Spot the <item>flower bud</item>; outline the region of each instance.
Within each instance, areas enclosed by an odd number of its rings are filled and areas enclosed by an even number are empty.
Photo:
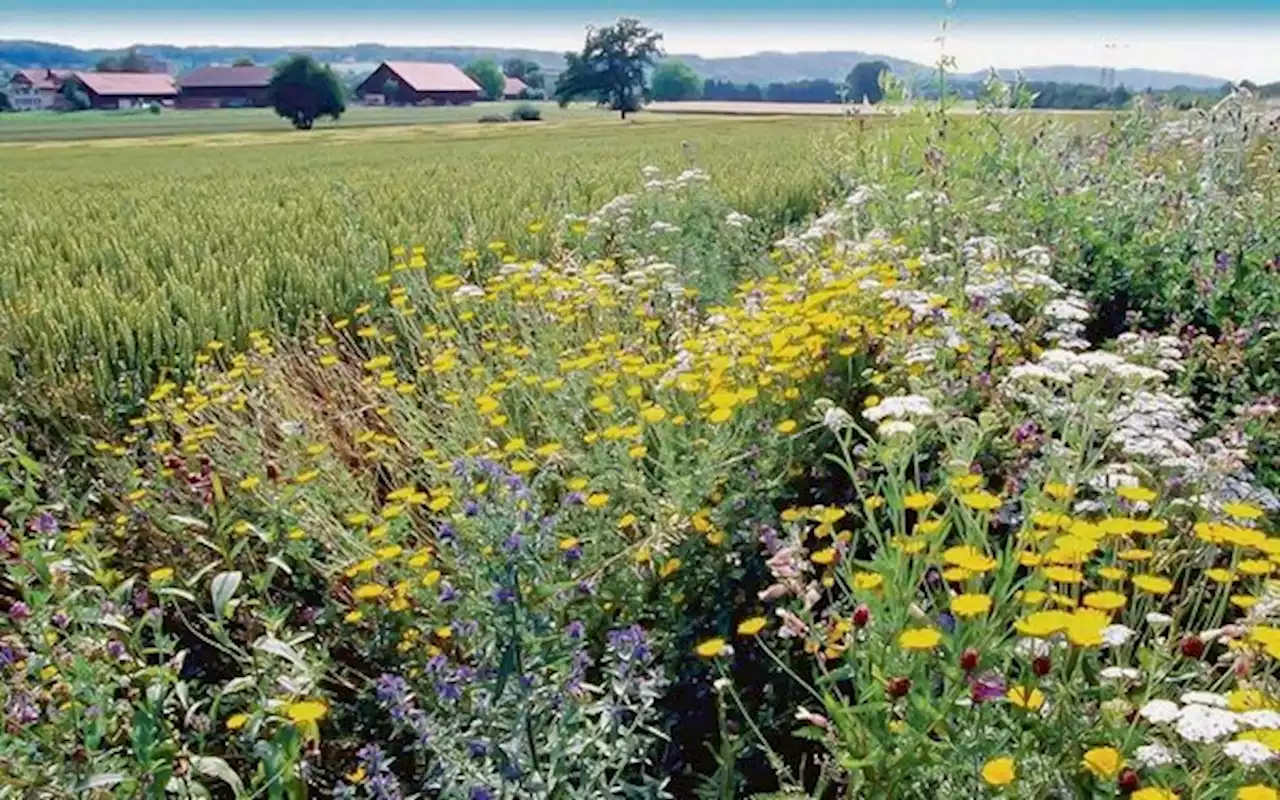
[[[1180,645],[1180,649],[1183,656],[1192,659],[1200,659],[1203,655],[1205,651],[1205,644],[1203,640],[1198,637],[1193,635],[1189,635],[1184,638]]]
[[[1052,663],[1048,656],[1041,655],[1034,658],[1032,662],[1032,670],[1035,675],[1039,677],[1043,677],[1051,671]]]
[[[894,699],[903,697],[908,693],[911,687],[911,680],[906,677],[897,677],[889,680],[886,685],[886,691],[889,697]]]
[[[855,627],[860,629],[864,627],[869,623],[871,615],[868,607],[864,604],[859,606],[854,610],[852,620]]]
[[[1140,786],[1140,782],[1138,774],[1133,769],[1124,769],[1120,774],[1117,783],[1122,792],[1129,793],[1135,792]]]
[[[980,655],[977,649],[971,647],[964,650],[960,657],[960,666],[967,672],[974,670],[978,664],[980,659]]]

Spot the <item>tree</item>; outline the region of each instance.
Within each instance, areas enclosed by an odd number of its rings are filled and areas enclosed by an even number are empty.
[[[521,80],[532,89],[542,89],[545,85],[545,76],[541,70],[541,65],[534,61],[518,58],[510,58],[503,62],[502,71],[507,76]]]
[[[881,78],[882,72],[891,71],[886,62],[878,61],[861,62],[854,66],[846,79],[846,83],[852,98],[855,102],[865,101],[874,104],[883,100],[884,94]]]
[[[254,59],[250,56],[240,56],[235,59],[232,64],[233,67],[250,67],[256,65]]]
[[[499,100],[503,97],[505,86],[505,76],[494,60],[488,59],[482,59],[471,63],[463,71],[482,88],[485,99]]]
[[[298,130],[310,130],[318,117],[328,116],[336,121],[345,110],[344,91],[339,79],[328,66],[322,66],[309,56],[299,54],[291,56],[278,65],[268,88],[268,96],[273,107],[280,116],[290,120]]]
[[[679,61],[664,61],[657,66],[651,77],[651,90],[653,99],[659,101],[675,101],[696,99],[702,94],[703,82],[691,67]]]
[[[148,56],[139,52],[136,47],[132,47],[122,56],[107,56],[99,60],[95,67],[96,72],[146,73],[153,71],[154,61]]]
[[[565,53],[566,69],[558,78],[555,89],[555,97],[562,107],[578,97],[586,97],[619,112],[624,120],[627,113],[638,109],[647,97],[646,72],[663,53],[661,45],[662,35],[644,26],[636,19],[622,18],[614,25],[598,29],[588,28],[582,53]]]
[[[0,112],[3,112],[12,110],[12,106],[8,94],[3,91],[0,91]]]
[[[90,109],[91,101],[77,80],[68,80],[62,84],[58,91],[62,98],[66,109],[70,111],[80,111]]]

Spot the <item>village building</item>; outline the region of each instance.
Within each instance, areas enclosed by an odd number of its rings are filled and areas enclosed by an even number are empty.
[[[6,93],[14,110],[19,111],[46,110],[54,108],[62,84],[72,73],[68,70],[36,69],[19,69],[11,76],[7,86]]]
[[[212,66],[193,70],[178,77],[178,106],[184,108],[211,108],[264,107],[269,105],[268,88],[274,74],[274,68],[265,66]]]
[[[356,88],[356,95],[368,104],[410,105],[466,105],[482,100],[483,90],[456,65],[446,63],[385,61]]]
[[[171,75],[158,73],[87,72],[75,71],[65,81],[74,83],[83,90],[89,101],[90,107],[96,109],[128,109],[155,103],[170,105],[177,99],[178,90]]]
[[[504,99],[511,100],[525,98],[530,87],[522,80],[518,78],[508,76],[505,79],[503,94]]]

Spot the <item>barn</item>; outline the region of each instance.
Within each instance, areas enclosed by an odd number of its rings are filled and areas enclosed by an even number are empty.
[[[524,81],[519,78],[506,76],[503,94],[504,99],[511,100],[524,98],[530,89]]]
[[[178,78],[179,96],[178,101],[179,107],[190,108],[266,107],[269,103],[268,88],[274,73],[274,68],[263,66],[213,66],[197,69],[184,74]]]
[[[385,61],[356,88],[356,95],[369,103],[428,105],[467,105],[482,99],[482,89],[455,65],[446,63],[393,61]]]
[[[171,75],[159,73],[108,73],[75,71],[67,80],[76,84],[85,92],[93,109],[128,109],[152,103],[171,104],[178,97],[178,91]]]

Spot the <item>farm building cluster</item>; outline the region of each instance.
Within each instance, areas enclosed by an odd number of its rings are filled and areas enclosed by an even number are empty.
[[[269,106],[269,86],[275,69],[264,66],[209,66],[188,71],[176,77],[164,72],[101,72],[55,69],[19,69],[10,78],[5,90],[15,111],[49,110],[67,107],[66,88],[70,85],[82,92],[92,109],[126,109],[156,104],[186,109]],[[485,99],[483,89],[461,69],[452,63],[385,61],[356,86],[354,93],[358,101],[371,105],[466,105]],[[529,88],[519,78],[506,77],[504,100],[526,97]]]

